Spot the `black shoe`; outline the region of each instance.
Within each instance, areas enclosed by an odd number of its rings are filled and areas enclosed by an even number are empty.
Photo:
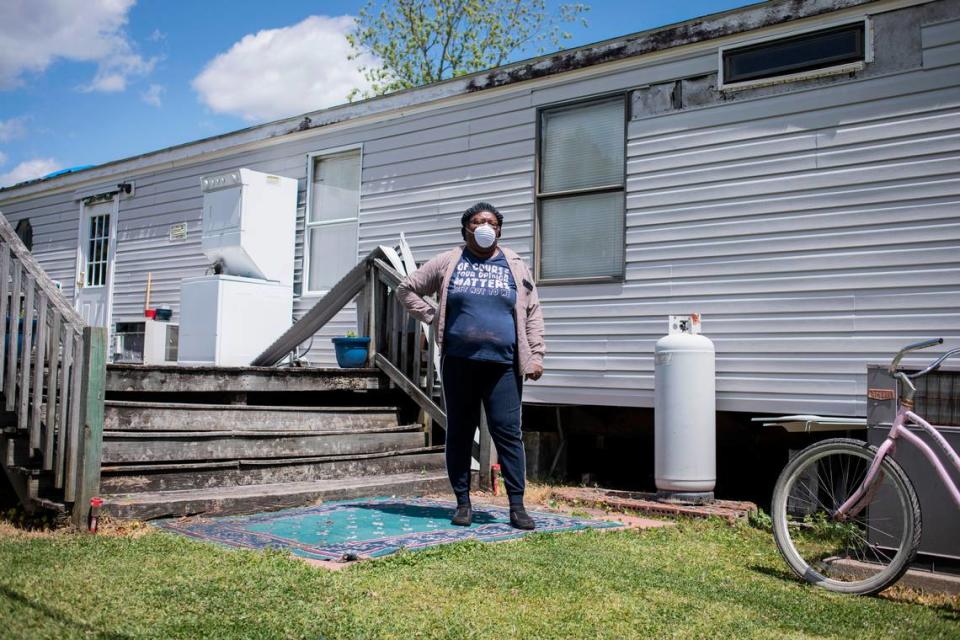
[[[452,517],[451,524],[458,526],[470,526],[472,523],[472,507],[469,505],[458,505],[455,512],[454,516]]]
[[[534,520],[530,517],[522,506],[518,507],[511,507],[510,512],[510,522],[512,527],[523,530],[534,530],[536,526]]]

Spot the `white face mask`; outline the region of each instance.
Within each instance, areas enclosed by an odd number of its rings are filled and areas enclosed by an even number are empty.
[[[484,249],[488,249],[494,245],[496,241],[496,231],[490,224],[482,224],[473,231],[474,238],[478,246]]]

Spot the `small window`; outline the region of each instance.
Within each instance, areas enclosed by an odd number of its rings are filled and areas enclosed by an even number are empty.
[[[542,281],[622,278],[624,266],[625,99],[623,95],[592,102],[543,110],[540,115],[538,194],[538,278]]]
[[[110,218],[110,214],[94,215],[89,218],[88,251],[86,258],[87,265],[85,287],[105,287],[108,263]]]
[[[723,84],[728,84],[760,80],[829,68],[864,61],[866,53],[865,23],[858,23],[800,34],[790,37],[724,50],[722,54]]]
[[[361,157],[359,150],[333,155],[313,157],[309,201],[305,230],[305,258],[304,278],[306,293],[316,293],[328,291],[357,263],[357,241],[360,192]]]

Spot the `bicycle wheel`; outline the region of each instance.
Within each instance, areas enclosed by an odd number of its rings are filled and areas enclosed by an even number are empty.
[[[921,533],[920,508],[914,489],[900,466],[888,456],[884,460],[872,487],[844,520],[834,519],[835,512],[860,486],[878,449],[863,442],[851,439],[831,439],[813,445],[803,450],[785,467],[776,484],[772,504],[773,534],[781,554],[794,572],[808,582],[832,591],[865,595],[879,592],[900,578],[915,556]]]

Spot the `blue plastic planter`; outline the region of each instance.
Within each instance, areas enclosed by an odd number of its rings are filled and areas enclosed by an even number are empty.
[[[342,368],[360,368],[366,366],[370,339],[369,337],[336,337],[331,339],[334,345],[338,365]]]

